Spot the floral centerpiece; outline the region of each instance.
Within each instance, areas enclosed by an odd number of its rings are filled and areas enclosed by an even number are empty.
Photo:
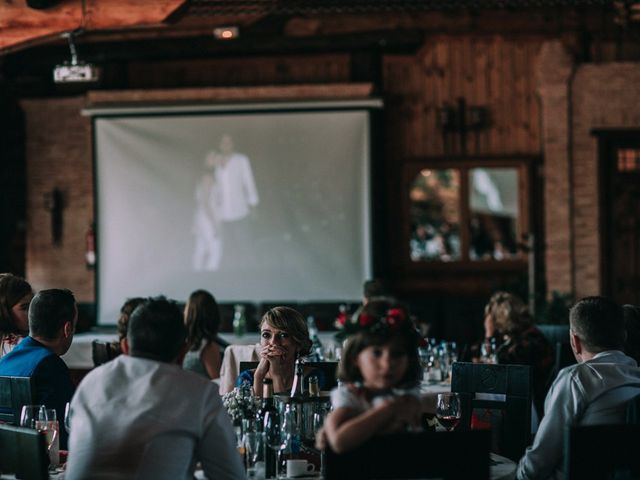
[[[232,420],[235,425],[239,425],[242,419],[253,419],[260,406],[260,398],[253,396],[252,388],[249,382],[245,381],[242,385],[223,395],[222,399],[223,404]]]

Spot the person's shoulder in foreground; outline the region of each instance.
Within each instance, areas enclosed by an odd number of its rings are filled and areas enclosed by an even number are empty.
[[[192,478],[196,462],[200,462],[207,478],[233,479],[244,477],[244,470],[235,446],[235,436],[228,416],[222,405],[217,386],[202,376],[182,370],[180,366],[186,349],[186,331],[180,310],[175,303],[161,297],[147,300],[132,313],[126,339],[123,344],[125,354],[91,372],[83,381],[73,399],[69,461],[65,479],[93,478],[152,478],[157,479]]]
[[[624,423],[626,406],[629,400],[640,393],[640,369],[635,361],[622,352],[626,334],[621,307],[604,297],[588,297],[575,304],[570,313],[570,343],[578,364],[563,369],[554,382],[545,401],[545,413],[533,443],[519,462],[516,475],[518,479],[544,479],[562,475],[563,450],[565,428],[574,425],[587,425]]]

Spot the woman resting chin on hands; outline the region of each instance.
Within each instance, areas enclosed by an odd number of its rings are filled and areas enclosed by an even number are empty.
[[[252,383],[255,395],[262,397],[262,382],[265,377],[273,380],[273,389],[275,393],[285,392],[291,389],[293,382],[295,370],[295,362],[298,356],[307,356],[311,347],[311,342],[305,320],[300,313],[293,309],[286,307],[275,307],[264,314],[260,323],[261,347],[259,364],[255,370],[247,370],[240,373],[236,383],[238,385],[245,381]]]

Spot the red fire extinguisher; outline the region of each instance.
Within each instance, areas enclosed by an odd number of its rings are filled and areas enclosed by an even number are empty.
[[[91,269],[95,268],[96,259],[95,242],[95,234],[94,230],[93,225],[89,225],[86,235],[86,250],[85,255],[86,265],[87,269]]]

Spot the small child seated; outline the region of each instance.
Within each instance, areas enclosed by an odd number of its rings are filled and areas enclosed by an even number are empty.
[[[357,447],[376,434],[394,432],[419,427],[424,409],[421,402],[418,388],[422,375],[418,354],[419,336],[406,311],[385,300],[375,300],[367,304],[350,328],[357,331],[347,339],[338,371],[338,378],[344,383],[332,391],[331,398],[333,408],[324,425],[324,438],[318,440],[321,445],[324,439],[337,454]]]

